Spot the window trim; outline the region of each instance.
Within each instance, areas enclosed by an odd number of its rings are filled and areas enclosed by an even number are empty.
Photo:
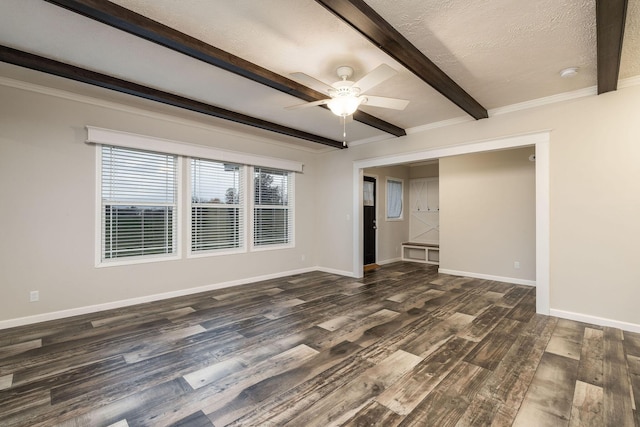
[[[386,177],[385,182],[385,220],[391,222],[404,221],[405,206],[405,198],[404,179],[397,178],[391,177]],[[391,182],[400,183],[401,192],[400,197],[400,203],[401,209],[399,217],[389,217],[389,210],[390,207],[389,202],[389,183]]]
[[[182,182],[182,165],[183,159],[181,155],[176,155],[176,177],[175,230],[175,251],[170,254],[158,254],[127,257],[105,260],[102,259],[102,251],[103,247],[102,235],[103,231],[102,210],[102,146],[110,144],[96,144],[96,149],[95,202],[95,267],[99,268],[116,266],[142,264],[157,262],[177,260],[182,258]],[[151,150],[138,150],[148,152]]]
[[[86,144],[109,145],[127,148],[149,151],[149,147],[153,147],[153,152],[171,154],[185,158],[198,158],[238,164],[284,170],[292,172],[303,172],[303,163],[296,161],[257,155],[220,149],[202,145],[193,144],[120,131],[112,130],[87,125],[87,137]]]

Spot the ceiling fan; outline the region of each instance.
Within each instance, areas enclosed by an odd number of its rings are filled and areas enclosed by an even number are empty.
[[[329,85],[301,72],[291,74],[292,78],[305,85],[328,95],[327,99],[290,106],[286,109],[303,108],[322,105],[326,105],[334,114],[343,118],[343,123],[362,105],[400,110],[404,110],[408,104],[408,100],[368,95],[364,95],[365,92],[393,76],[398,72],[386,64],[382,64],[357,81],[348,80],[353,76],[353,68],[346,66],[339,67],[336,72],[340,80]],[[342,137],[347,137],[345,132]]]

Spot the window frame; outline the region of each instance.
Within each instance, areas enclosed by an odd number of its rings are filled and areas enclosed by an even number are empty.
[[[295,173],[292,171],[268,167],[256,166],[249,166],[248,168],[251,183],[249,187],[248,196],[250,203],[249,211],[250,219],[248,231],[249,249],[252,252],[258,252],[263,251],[295,248]],[[287,227],[289,232],[288,235],[289,238],[287,243],[281,243],[256,245],[255,240],[255,212],[256,210],[255,195],[256,188],[255,183],[255,173],[256,169],[266,169],[285,173],[288,175],[287,210],[289,226]],[[278,205],[263,205],[266,206],[278,207]]]
[[[190,183],[183,182],[190,177],[188,173],[189,161],[192,158],[242,165],[245,172],[245,199],[244,250],[235,253],[242,253],[295,248],[295,224],[296,218],[295,197],[295,181],[297,173],[302,173],[304,164],[299,161],[256,155],[138,134],[86,125],[87,135],[86,144],[95,146],[96,154],[95,202],[94,229],[95,267],[103,267],[187,259],[194,257],[213,255],[219,253],[199,254],[189,254],[191,230],[191,195],[188,187]],[[174,251],[170,254],[157,254],[117,258],[113,260],[102,260],[103,223],[102,218],[102,145],[172,156],[176,157],[176,185],[174,211]],[[254,190],[253,173],[255,167],[280,171],[288,174],[288,243],[254,246]],[[189,232],[189,237],[184,236],[183,232]],[[183,252],[183,245],[187,245],[187,250]],[[189,220],[183,217],[188,213]]]
[[[131,148],[108,144],[96,144],[96,181],[95,194],[96,198],[95,213],[95,267],[106,267],[139,264],[177,260],[182,258],[182,183],[183,170],[182,165],[183,159],[180,155],[149,150],[143,150],[136,148]],[[102,174],[103,169],[102,164],[103,157],[102,150],[104,146],[133,151],[146,152],[163,155],[172,156],[176,158],[176,166],[175,170],[176,178],[175,201],[173,205],[174,212],[173,229],[174,242],[173,243],[173,252],[166,254],[159,254],[141,255],[109,259],[103,258],[105,246],[105,242],[103,238],[106,224],[103,220],[103,206],[102,191],[103,187]],[[139,205],[145,205],[144,202]]]
[[[386,177],[385,182],[385,220],[391,222],[404,220],[405,204],[405,196],[404,183],[404,179],[397,178],[391,177]],[[390,211],[390,192],[389,190],[391,182],[400,184],[400,213],[398,217],[393,217],[389,215]]]
[[[185,197],[186,211],[189,215],[187,223],[188,242],[187,249],[187,258],[197,258],[245,253],[249,252],[247,243],[248,237],[248,227],[247,223],[249,219],[248,210],[248,197],[249,189],[247,185],[248,180],[247,177],[249,166],[242,164],[232,163],[240,167],[240,186],[244,191],[241,202],[238,205],[241,210],[242,220],[241,228],[239,231],[241,238],[239,239],[240,247],[236,248],[231,248],[215,249],[196,251],[193,250],[193,220],[192,211],[194,204],[192,200],[193,195],[192,180],[192,160],[199,160],[216,163],[227,163],[221,161],[210,159],[205,159],[193,157],[186,158],[187,166],[188,187],[187,192],[188,197]]]

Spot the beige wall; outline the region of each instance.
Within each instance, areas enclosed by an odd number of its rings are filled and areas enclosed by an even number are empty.
[[[448,157],[440,160],[440,269],[535,281],[535,164],[527,159],[534,151],[534,147]],[[520,268],[513,267],[516,261],[520,263]]]
[[[317,184],[315,161],[311,153],[217,132],[210,127],[191,125],[144,116],[4,86],[0,87],[0,172],[0,320],[4,320],[124,300],[307,268],[315,266],[316,234],[314,222],[316,213],[315,189]],[[305,165],[303,174],[296,174],[296,248],[266,251],[237,255],[198,258],[124,266],[95,268],[95,147],[85,143],[86,125],[90,125],[215,147],[299,161]],[[40,290],[40,302],[28,303],[30,290]]]
[[[331,175],[324,167],[319,167],[320,191],[334,188],[335,204],[347,210],[352,205],[353,161],[413,152],[546,130],[551,130],[550,151],[550,303],[552,310],[640,325],[640,311],[637,303],[640,299],[640,270],[637,259],[636,236],[640,236],[640,122],[640,86],[632,86],[599,96],[591,96],[514,112],[496,115],[486,120],[472,121],[413,134],[397,139],[355,146],[344,152],[328,152],[320,159],[323,164],[331,164]],[[353,270],[353,225],[343,220],[337,230],[331,227],[330,214],[319,216],[318,228],[326,231],[319,242],[319,265],[341,270]],[[350,248],[333,252],[332,247]]]
[[[550,153],[550,301],[552,310],[640,325],[640,271],[637,258],[636,237],[640,235],[640,126],[640,86],[632,86],[607,94],[576,99],[416,133],[404,137],[315,154],[219,133],[209,128],[162,120],[6,87],[0,87],[0,108],[0,286],[0,320],[114,301],[315,266],[350,273],[354,267],[354,161],[547,130],[551,130]],[[305,173],[296,177],[296,248],[227,257],[206,258],[98,269],[94,267],[95,162],[94,149],[84,143],[86,124],[305,162]],[[28,291],[40,289],[42,302],[28,304]]]
[[[410,167],[410,179],[417,178],[430,178],[439,176],[439,164],[437,161],[434,163]]]
[[[377,258],[375,262],[384,264],[390,261],[401,259],[401,243],[408,241],[409,227],[409,167],[405,166],[392,166],[394,167],[371,168],[365,169],[364,174],[377,177],[377,191],[378,195],[377,204]],[[394,178],[403,180],[403,220],[386,220],[386,203],[387,199],[386,190],[386,178]]]

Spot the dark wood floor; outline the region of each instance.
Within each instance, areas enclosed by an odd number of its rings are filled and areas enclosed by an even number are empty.
[[[363,281],[317,272],[58,321],[0,331],[0,426],[225,426],[321,426],[338,425],[361,426],[591,426],[640,427],[637,408],[640,403],[640,335],[535,314],[535,290],[529,287],[437,274],[436,267],[413,263],[397,263],[368,272]]]

